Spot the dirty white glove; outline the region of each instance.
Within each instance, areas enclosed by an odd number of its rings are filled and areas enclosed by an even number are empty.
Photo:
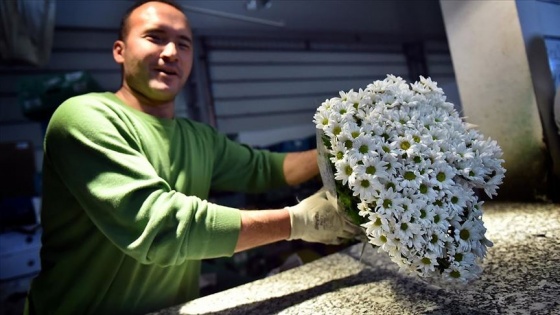
[[[346,240],[351,239],[362,233],[360,227],[348,222],[328,198],[328,193],[325,189],[321,189],[316,193],[305,199],[296,205],[291,207],[285,207],[289,210],[291,225],[291,234],[288,240],[300,239],[309,242],[316,242],[328,244],[340,244]]]

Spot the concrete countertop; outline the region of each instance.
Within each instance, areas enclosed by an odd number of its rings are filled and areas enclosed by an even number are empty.
[[[540,203],[493,203],[485,203],[483,219],[487,228],[487,237],[494,242],[494,247],[490,248],[483,264],[484,271],[480,279],[459,290],[444,289],[424,283],[417,279],[399,273],[397,265],[390,261],[386,254],[378,252],[368,244],[361,259],[362,244],[353,245],[341,251],[279,274],[218,293],[200,298],[182,305],[162,310],[153,314],[343,314],[560,314],[560,205]]]

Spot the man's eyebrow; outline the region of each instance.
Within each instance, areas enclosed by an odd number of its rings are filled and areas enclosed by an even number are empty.
[[[192,44],[192,40],[191,37],[190,37],[186,35],[180,35],[180,39],[188,42]]]
[[[155,28],[150,28],[145,30],[145,33],[165,33],[165,31],[164,30],[160,28],[154,27]],[[187,35],[180,35],[179,38],[190,43],[194,42],[193,41],[191,37]]]
[[[144,31],[144,33],[164,33],[164,30],[161,29],[156,27],[151,27],[153,28],[149,28]]]

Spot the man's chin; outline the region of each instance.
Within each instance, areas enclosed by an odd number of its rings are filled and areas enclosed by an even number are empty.
[[[178,93],[179,95],[180,89],[176,87],[163,84],[159,84],[155,85],[155,84],[151,86],[150,87],[153,93],[149,93],[154,97],[155,97],[159,100],[171,100],[175,98]]]

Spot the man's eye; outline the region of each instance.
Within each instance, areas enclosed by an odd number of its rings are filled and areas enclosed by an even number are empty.
[[[145,38],[153,42],[159,42],[163,39],[160,36],[151,34],[150,35],[146,35]]]
[[[179,43],[178,46],[182,49],[190,49],[190,45],[188,44],[183,43]]]

